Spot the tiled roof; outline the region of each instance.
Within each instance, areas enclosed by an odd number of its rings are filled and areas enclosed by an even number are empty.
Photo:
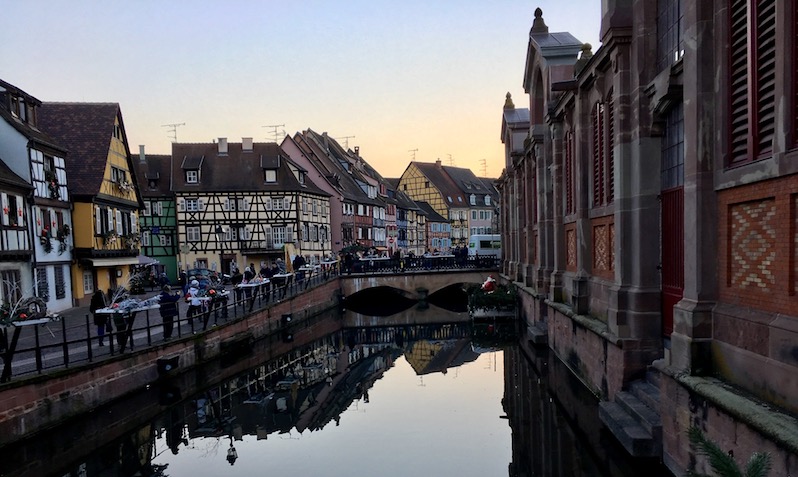
[[[61,156],[65,150],[64,147],[57,142],[54,138],[42,131],[39,125],[32,125],[13,115],[6,107],[8,105],[0,103],[0,116],[20,133],[27,138],[52,149]],[[22,96],[27,103],[32,105],[40,111],[39,106],[42,102],[20,89],[4,81],[0,80],[0,90],[4,90],[11,94]]]
[[[358,185],[357,180],[362,178],[359,173],[348,159],[346,153],[334,139],[325,135],[321,135],[309,129],[302,132],[301,137],[303,141],[299,143],[313,151],[311,162],[318,162],[320,167],[334,173],[334,183],[337,183],[342,196],[347,200],[362,204],[377,205],[382,202],[370,198]]]
[[[70,192],[74,195],[95,195],[99,192],[105,172],[116,116],[122,122],[121,112],[118,103],[56,103],[44,102],[40,108],[38,117],[40,128],[66,147],[68,151],[65,163],[69,181]]]
[[[131,159],[142,197],[157,197],[170,196],[171,192],[170,188],[171,182],[171,156],[165,155],[145,154],[144,162],[142,162],[140,156],[135,156]],[[149,184],[150,179],[156,180],[156,189],[150,189]]]
[[[448,220],[435,211],[429,203],[422,201],[416,201],[416,203],[421,210],[427,217],[427,222],[449,222]]]
[[[217,143],[174,143],[172,149],[172,190],[176,192],[247,191],[303,191],[325,196],[330,196],[307,179],[304,184],[300,184],[290,167],[297,169],[304,170],[289,159],[287,154],[275,143],[254,143],[252,151],[244,151],[241,143],[227,143],[227,154],[219,155]],[[200,168],[200,184],[186,184],[184,170]],[[272,184],[264,182],[264,166],[277,169],[277,182]]]
[[[412,162],[442,194],[447,207],[463,207],[467,206],[464,196],[455,182],[449,176],[443,167],[437,163],[414,162]],[[451,201],[447,200],[451,196]]]

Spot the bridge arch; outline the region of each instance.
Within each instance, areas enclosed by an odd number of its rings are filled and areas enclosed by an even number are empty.
[[[341,276],[341,288],[345,298],[364,290],[376,287],[391,287],[403,291],[408,298],[422,300],[428,296],[449,286],[460,283],[472,283],[479,284],[484,282],[490,271],[464,270],[449,270],[443,271],[416,272],[393,274],[357,274]]]

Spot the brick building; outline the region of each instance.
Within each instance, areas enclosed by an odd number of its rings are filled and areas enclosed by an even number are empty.
[[[775,476],[798,473],[798,190],[798,6],[794,0],[709,0],[705,2],[611,0],[602,2],[601,45],[594,54],[569,33],[550,33],[538,8],[530,33],[524,79],[530,107],[516,108],[508,94],[503,113],[502,132],[507,164],[500,180],[505,277],[522,287],[523,313],[532,340],[543,341],[601,398],[602,420],[633,455],[661,455],[666,465],[679,476],[697,460],[686,436],[689,426],[699,426],[711,440],[744,461],[754,450],[772,453]],[[660,390],[653,426],[641,426],[647,433],[647,445],[639,446],[631,426],[622,425],[633,390],[652,385]]]

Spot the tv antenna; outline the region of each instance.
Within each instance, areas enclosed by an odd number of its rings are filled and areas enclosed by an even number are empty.
[[[334,139],[339,140],[344,140],[345,144],[345,149],[348,149],[349,147],[349,139],[355,138],[355,136],[353,135],[351,136],[346,136],[334,138]]]
[[[479,160],[481,165],[482,175],[483,177],[487,177],[486,159],[484,158],[483,158]]]
[[[449,166],[454,166],[454,160],[451,154],[447,154],[448,158]]]
[[[169,129],[170,136],[172,140],[173,144],[177,142],[177,128],[186,124],[184,123],[173,123],[171,124],[167,124],[160,126],[163,127],[168,127]]]
[[[412,160],[415,161],[416,157],[416,152],[420,149],[416,148],[408,151],[409,152],[412,154]]]
[[[278,140],[280,137],[280,131],[278,128],[285,128],[285,124],[280,124],[276,125],[269,125],[261,126],[265,128],[270,128],[274,130],[271,134],[271,138],[274,142],[278,142]],[[285,134],[285,130],[283,129],[282,132],[283,137]]]

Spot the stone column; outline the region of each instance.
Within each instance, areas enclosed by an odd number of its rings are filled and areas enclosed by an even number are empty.
[[[685,2],[683,43],[685,48],[683,76],[684,116],[685,147],[684,218],[685,241],[684,254],[684,297],[674,308],[674,331],[671,336],[671,353],[668,360],[671,367],[694,374],[702,374],[710,369],[710,347],[712,336],[712,310],[718,295],[717,270],[718,231],[716,227],[718,220],[717,200],[713,180],[713,168],[723,167],[722,158],[717,156],[715,116],[718,105],[716,98],[725,96],[715,92],[715,65],[719,60],[715,54],[713,31],[714,2]]]
[[[549,299],[558,302],[563,302],[563,276],[565,268],[566,255],[563,224],[564,201],[562,172],[563,152],[563,133],[562,120],[558,118],[551,118],[549,125],[551,141],[551,151],[552,163],[550,167],[552,182],[552,270],[549,280],[549,288],[548,293]]]
[[[538,233],[537,251],[539,260],[536,275],[536,281],[535,288],[539,294],[548,294],[549,279],[553,266],[553,201],[552,180],[550,168],[552,164],[551,152],[545,147],[543,127],[535,126],[538,134],[533,143],[536,162],[537,193]]]

